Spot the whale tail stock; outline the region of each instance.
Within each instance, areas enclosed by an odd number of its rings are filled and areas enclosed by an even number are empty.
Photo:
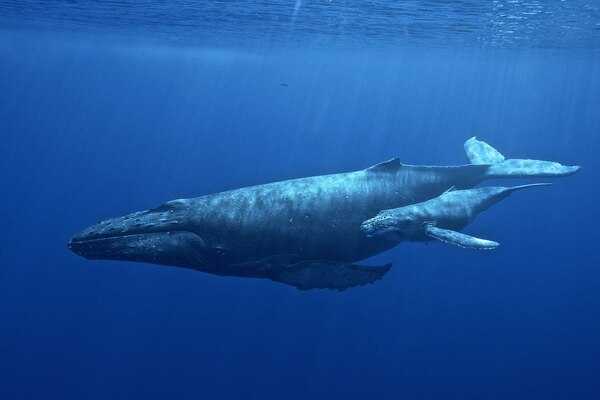
[[[465,142],[464,146],[467,156],[472,164],[479,165],[489,165],[487,172],[487,177],[492,178],[540,177],[556,177],[565,176],[573,174],[579,170],[580,166],[566,166],[556,162],[539,160],[523,159],[507,159],[497,150],[485,142],[473,137]]]

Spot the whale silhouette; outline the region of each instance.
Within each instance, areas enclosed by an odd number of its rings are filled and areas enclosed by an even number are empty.
[[[355,263],[397,245],[402,240],[391,240],[383,235],[368,235],[361,227],[364,222],[375,217],[382,211],[417,204],[440,196],[450,188],[469,189],[490,178],[540,177],[559,177],[575,173],[580,168],[548,161],[507,159],[487,143],[472,137],[465,142],[465,150],[472,164],[456,166],[424,166],[403,164],[397,159],[392,159],[358,171],[295,179],[242,188],[195,198],[169,201],[156,208],[102,221],[73,236],[68,245],[73,252],[86,258],[132,261],[189,268],[218,275],[263,278],[291,285],[301,289],[327,288],[340,290],[373,282],[381,278],[390,268],[390,264],[379,266],[363,266]]]

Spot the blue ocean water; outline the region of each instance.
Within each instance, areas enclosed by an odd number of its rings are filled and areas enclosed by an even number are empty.
[[[592,1],[413,1],[400,3],[383,1],[166,2],[122,1],[0,1],[0,162],[2,225],[0,233],[0,399],[206,398],[211,399],[399,398],[416,399],[597,399],[600,395],[600,256],[598,251],[600,118],[600,7]],[[110,261],[87,261],[71,253],[65,245],[74,233],[99,220],[154,206],[168,200],[291,178],[359,169],[396,156],[410,164],[465,164],[463,141],[476,134],[509,156],[553,160],[583,166],[579,174],[556,181],[553,187],[517,194],[481,215],[467,231],[502,243],[496,252],[477,252],[436,244],[405,243],[368,261],[373,264],[393,261],[391,273],[375,284],[340,292],[302,291],[265,280],[219,277],[183,269]]]

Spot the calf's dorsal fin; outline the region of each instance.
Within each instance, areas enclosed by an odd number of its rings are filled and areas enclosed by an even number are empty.
[[[446,194],[455,190],[456,189],[455,185],[451,185],[453,186],[450,186],[447,190],[442,193],[442,195]]]

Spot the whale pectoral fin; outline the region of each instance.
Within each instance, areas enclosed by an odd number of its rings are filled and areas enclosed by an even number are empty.
[[[489,250],[494,249],[500,245],[497,242],[483,239],[457,232],[452,230],[444,229],[429,225],[425,229],[428,236],[443,242],[459,246],[465,248],[474,249]]]
[[[303,261],[295,264],[284,266],[274,272],[270,278],[275,281],[281,282],[295,287],[301,290],[318,289],[331,289],[340,291],[351,287],[360,286],[375,282],[383,277],[383,275],[389,271],[391,264],[387,264],[383,266],[364,266],[352,264],[348,264],[326,261]]]

